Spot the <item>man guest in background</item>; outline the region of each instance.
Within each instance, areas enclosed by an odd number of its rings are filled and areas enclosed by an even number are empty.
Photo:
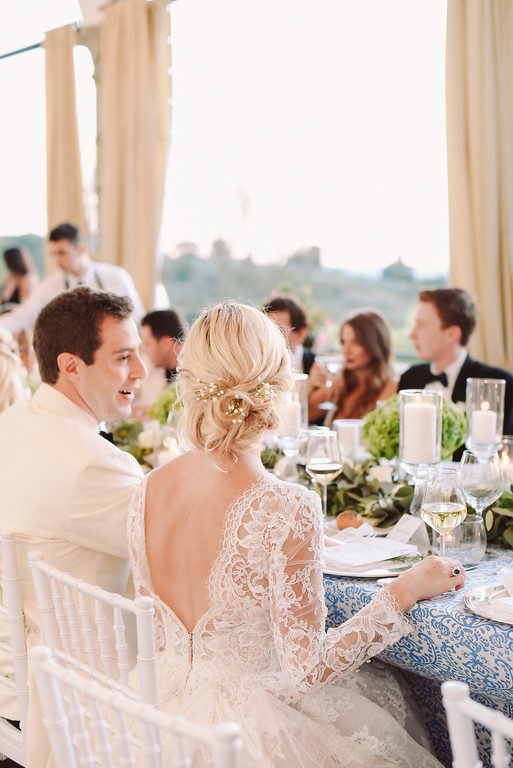
[[[280,328],[288,343],[292,353],[296,370],[301,373],[309,374],[311,368],[315,359],[313,352],[303,346],[308,330],[306,313],[298,301],[288,296],[281,295],[271,298],[262,308]]]
[[[146,315],[141,319],[140,332],[142,343],[142,352],[149,369],[149,374],[141,388],[137,399],[136,414],[142,417],[146,415],[148,406],[152,404],[164,388],[173,382],[176,376],[176,368],[179,354],[186,336],[188,328],[187,322],[179,310],[173,309],[154,310]]]
[[[472,359],[468,354],[466,347],[476,325],[477,315],[475,304],[466,291],[456,288],[439,288],[419,292],[413,330],[409,334],[414,343],[417,356],[427,362],[420,365],[414,365],[402,374],[399,384],[399,389],[440,389],[445,396],[456,402],[466,403],[466,379],[471,378],[485,378],[502,379],[506,380],[503,434],[513,434],[513,376],[505,370],[487,365]]]
[[[13,334],[17,333],[33,324],[39,311],[50,301],[62,292],[72,289],[78,285],[85,285],[97,290],[105,290],[121,296],[128,296],[133,303],[136,317],[140,318],[145,312],[144,307],[131,277],[125,269],[115,265],[91,261],[80,231],[72,224],[64,223],[51,230],[49,237],[49,251],[57,267],[55,271],[46,277],[16,309],[0,316],[0,324]]]
[[[42,641],[27,555],[30,550],[42,550],[48,563],[90,583],[123,594],[127,585],[129,570],[126,530],[129,499],[142,478],[141,468],[131,455],[119,449],[100,434],[100,423],[130,419],[133,397],[147,371],[139,353],[140,339],[132,314],[133,306],[129,298],[82,287],[61,294],[45,306],[36,320],[33,341],[42,383],[31,400],[14,405],[0,414],[0,528],[15,530],[29,644],[36,644]],[[28,754],[27,767],[36,768],[46,765],[45,738],[34,689],[29,688]],[[0,700],[0,715],[18,719],[12,709],[12,702]],[[0,654],[0,669],[8,673],[13,660],[4,653]],[[8,626],[0,623],[0,635],[8,631]]]

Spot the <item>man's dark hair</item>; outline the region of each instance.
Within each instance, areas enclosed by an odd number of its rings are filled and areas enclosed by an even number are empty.
[[[156,339],[160,339],[166,335],[180,342],[184,342],[188,327],[187,322],[184,317],[179,311],[171,309],[155,310],[145,315],[141,321],[141,326],[148,326],[152,334]]]
[[[421,302],[429,302],[434,305],[440,318],[442,327],[447,328],[454,325],[460,327],[461,331],[461,345],[466,346],[476,326],[477,318],[477,312],[475,303],[470,296],[465,290],[457,288],[435,288],[437,289],[424,290],[419,293],[418,297]]]
[[[82,236],[80,230],[75,226],[69,223],[63,223],[52,229],[49,234],[49,241],[54,242],[62,240],[66,240],[76,247],[82,244],[83,242]]]
[[[82,286],[70,291],[61,293],[41,310],[34,325],[33,344],[38,363],[40,375],[43,383],[56,384],[59,374],[57,359],[60,354],[65,352],[77,355],[87,365],[92,365],[95,353],[102,343],[101,326],[103,319],[108,315],[120,321],[129,318],[133,311],[132,299],[107,292],[93,290],[87,287]]]
[[[307,327],[308,323],[306,314],[299,301],[288,296],[281,295],[271,298],[262,308],[265,313],[284,312],[288,312],[292,328],[297,331]]]

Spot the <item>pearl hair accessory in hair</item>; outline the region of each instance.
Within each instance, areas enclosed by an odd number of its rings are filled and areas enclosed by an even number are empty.
[[[210,400],[217,401],[225,392],[226,386],[219,377],[218,383],[214,382],[207,383],[203,382],[199,379],[196,380],[198,384],[202,384],[196,399],[206,402]],[[259,383],[253,388],[247,391],[247,395],[251,400],[263,403],[272,403],[274,396],[274,391],[270,384],[262,381],[259,376]],[[244,410],[245,399],[238,393],[234,393],[234,397],[228,403],[225,415],[233,415],[232,423],[242,423],[248,412]]]

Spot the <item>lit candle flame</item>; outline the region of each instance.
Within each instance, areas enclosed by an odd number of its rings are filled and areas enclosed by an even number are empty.
[[[489,403],[486,401],[484,401],[481,405],[481,409],[482,411],[486,411],[489,410]]]

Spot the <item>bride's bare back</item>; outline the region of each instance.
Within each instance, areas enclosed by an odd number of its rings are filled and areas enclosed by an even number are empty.
[[[226,514],[232,502],[256,481],[263,471],[258,452],[244,460],[231,465],[228,472],[221,471],[223,464],[201,452],[192,450],[152,473],[148,481],[145,512],[145,528],[147,556],[153,587],[163,602],[167,604],[190,633],[208,609],[207,580],[213,563],[221,548]]]

